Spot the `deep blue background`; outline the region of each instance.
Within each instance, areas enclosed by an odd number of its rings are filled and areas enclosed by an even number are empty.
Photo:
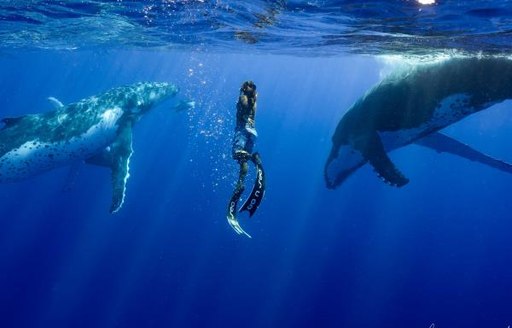
[[[135,128],[131,172],[125,205],[116,215],[108,215],[111,193],[109,171],[84,165],[71,184],[65,167],[26,181],[0,187],[0,327],[430,327],[506,327],[512,323],[512,244],[511,191],[512,176],[466,160],[414,146],[395,151],[391,157],[412,182],[399,190],[381,183],[369,167],[364,167],[335,192],[324,188],[323,165],[330,148],[330,138],[339,119],[351,104],[380,79],[383,63],[370,57],[308,58],[159,51],[23,52],[0,57],[0,82],[1,116],[12,116],[49,110],[48,95],[69,103],[120,85],[146,80],[171,81],[180,85],[182,97],[195,99],[198,107],[191,113],[176,113],[163,105],[144,117]],[[266,197],[254,219],[240,216],[242,226],[254,236],[252,240],[234,234],[224,217],[238,169],[229,155],[238,87],[246,78],[255,80],[259,93],[257,127],[260,136],[257,145],[265,165],[268,187]],[[447,133],[493,156],[511,161],[512,115],[506,102],[476,115],[448,129]]]

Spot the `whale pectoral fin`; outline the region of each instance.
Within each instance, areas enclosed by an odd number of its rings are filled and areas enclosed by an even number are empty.
[[[54,108],[55,109],[59,109],[64,107],[63,103],[61,101],[54,97],[48,97],[47,99]]]
[[[469,146],[450,137],[444,134],[436,132],[414,142],[417,144],[432,149],[440,153],[444,152],[449,153],[477,162],[487,165],[491,167],[508,173],[512,173],[512,164],[499,160],[478,151]]]
[[[113,192],[110,213],[115,213],[120,209],[124,201],[127,181],[129,177],[129,162],[133,152],[132,145],[132,129],[131,124],[127,124],[119,129],[119,133],[115,141],[101,152],[96,155],[85,160],[87,164],[110,168],[111,170],[111,179]]]
[[[132,145],[132,129],[131,124],[126,124],[124,127],[120,128],[119,134],[117,138],[111,146],[112,160],[111,164],[112,176],[112,185],[113,189],[112,202],[110,210],[111,214],[117,212],[121,207],[125,198],[126,184],[129,177],[129,163],[133,152]]]
[[[388,156],[380,138],[376,132],[374,132],[358,140],[354,147],[359,150],[372,166],[380,178],[389,185],[399,187],[403,186],[410,181],[397,169]]]

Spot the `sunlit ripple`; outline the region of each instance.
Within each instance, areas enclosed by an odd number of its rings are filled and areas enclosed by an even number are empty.
[[[0,5],[0,24],[1,50],[16,49],[63,49],[104,48],[201,49],[207,51],[294,54],[298,56],[330,56],[350,53],[365,54],[427,54],[431,52],[456,50],[471,53],[481,52],[497,54],[509,51],[508,33],[512,28],[512,13],[505,2],[437,2],[433,0],[401,1],[345,2],[263,1],[227,1],[153,1],[149,3],[129,1],[70,1],[57,3],[48,1],[18,1]]]

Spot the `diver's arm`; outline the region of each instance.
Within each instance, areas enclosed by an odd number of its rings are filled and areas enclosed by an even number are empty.
[[[248,106],[248,97],[245,95],[240,95],[239,98],[239,103],[242,107],[247,108]]]

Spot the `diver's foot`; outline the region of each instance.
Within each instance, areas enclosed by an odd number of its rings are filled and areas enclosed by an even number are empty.
[[[230,213],[228,213],[227,218],[229,224],[237,234],[241,235],[245,235],[249,238],[253,238],[246,232],[245,232],[234,215]]]

